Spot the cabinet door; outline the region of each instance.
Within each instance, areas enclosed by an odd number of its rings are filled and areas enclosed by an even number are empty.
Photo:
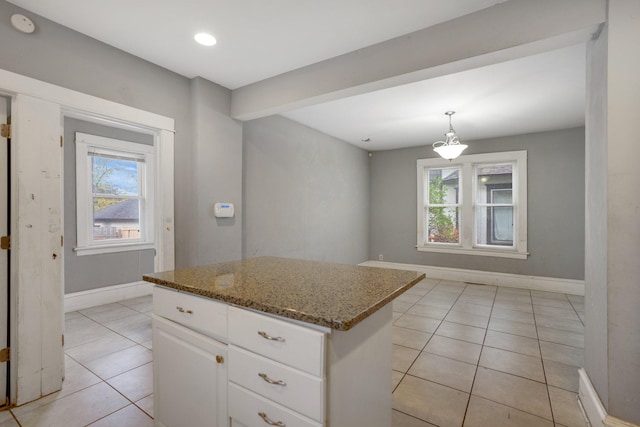
[[[154,412],[157,425],[169,427],[228,427],[227,408],[227,345],[200,334],[160,317],[153,315],[154,388]]]

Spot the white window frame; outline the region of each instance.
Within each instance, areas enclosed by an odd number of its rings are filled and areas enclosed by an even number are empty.
[[[416,250],[426,252],[449,253],[522,259],[526,259],[529,254],[527,250],[527,150],[470,155],[461,156],[451,161],[440,158],[417,159],[417,241]],[[475,243],[476,229],[476,165],[492,163],[510,163],[514,165],[512,180],[514,219],[514,235],[513,246],[481,245]],[[428,177],[428,168],[445,168],[453,166],[460,167],[460,201],[461,206],[460,215],[460,244],[428,242],[425,233],[425,181]]]
[[[77,245],[73,248],[79,256],[106,253],[151,249],[155,249],[155,226],[154,221],[155,191],[155,150],[154,146],[76,132],[76,198],[77,220]],[[144,165],[141,169],[140,184],[141,222],[141,236],[137,239],[108,240],[98,241],[93,241],[93,205],[91,152],[95,152],[135,159],[144,159]]]

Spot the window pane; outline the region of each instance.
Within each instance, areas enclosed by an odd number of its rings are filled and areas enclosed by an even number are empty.
[[[459,243],[459,217],[460,213],[459,208],[447,207],[429,207],[427,211],[427,241],[431,243]]]
[[[430,205],[439,204],[459,204],[459,184],[460,168],[440,168],[438,169],[429,169],[428,172],[429,179],[428,198]]]
[[[129,195],[139,195],[140,163],[134,160],[129,160],[117,159],[93,155],[91,156],[92,176],[92,190],[94,194]]]
[[[140,232],[140,201],[136,199],[119,199],[115,198],[93,197],[93,240],[126,239],[138,239],[141,237]]]
[[[478,165],[476,169],[476,202],[480,204],[505,203],[512,204],[511,192],[513,179],[513,166],[510,164],[496,164],[494,165]],[[496,189],[508,189],[509,193],[503,192],[498,193],[494,191]]]

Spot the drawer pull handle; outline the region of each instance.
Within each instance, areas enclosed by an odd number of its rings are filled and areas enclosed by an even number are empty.
[[[268,375],[264,373],[258,373],[259,378],[260,377],[266,382],[270,384],[284,386],[286,386],[286,382],[285,382],[281,380],[274,380],[268,377]]]
[[[193,314],[193,311],[191,310],[186,310],[182,307],[178,306],[176,308],[180,313]]]
[[[286,424],[281,421],[279,421],[275,422],[269,419],[267,415],[263,412],[259,412],[258,415],[262,418],[264,422],[270,425],[275,426],[282,427],[286,427]]]
[[[262,337],[268,340],[274,341],[285,342],[285,339],[281,337],[274,337],[269,335],[265,332],[261,331],[256,332]]]

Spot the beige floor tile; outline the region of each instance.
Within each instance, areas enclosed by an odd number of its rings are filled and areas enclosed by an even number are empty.
[[[16,420],[12,417],[0,422],[0,427],[20,427],[20,425],[15,421]],[[9,411],[6,412],[9,413]]]
[[[392,371],[392,390],[396,390],[395,389],[405,375],[404,373],[393,370]]]
[[[119,303],[112,303],[114,304],[109,304],[81,310],[79,310],[82,314],[98,322],[103,323],[108,322],[140,313]]]
[[[433,291],[452,293],[451,294],[459,295],[463,292],[466,287],[465,283],[446,281],[442,280],[437,286],[433,288]]]
[[[152,351],[140,345],[137,345],[88,362],[84,365],[102,379],[108,379],[145,364],[152,361]]]
[[[461,427],[469,397],[469,394],[422,379],[406,375],[393,394],[393,408],[397,410],[441,427]]]
[[[99,323],[77,312],[67,313],[67,315],[71,314],[75,314],[69,317],[65,316],[65,331],[67,332],[85,329],[85,328],[96,325],[99,325]]]
[[[132,404],[90,425],[92,427],[153,427],[154,423],[151,417],[134,405]]]
[[[543,359],[550,360],[578,367],[584,366],[584,349],[577,348],[549,342],[541,341],[540,345]]]
[[[152,327],[151,323],[149,323],[136,328],[128,329],[119,332],[119,333],[129,339],[139,344],[150,341],[152,338]]]
[[[454,311],[470,313],[481,315],[489,316],[492,310],[490,306],[475,304],[472,302],[457,301],[454,305],[451,310]]]
[[[392,326],[392,340],[393,344],[411,348],[419,350],[422,350],[427,343],[432,334],[418,331],[411,329],[404,328],[396,326]]]
[[[66,350],[66,352],[70,357],[83,364],[107,355],[135,345],[136,343],[114,332],[109,332],[111,333],[97,340],[91,341],[85,344],[79,345],[70,349]]]
[[[112,330],[121,334],[127,331],[133,330],[142,327],[151,325],[151,317],[148,315],[140,313],[136,313],[136,314],[117,319],[112,321],[103,323],[103,325]]]
[[[447,321],[476,327],[485,328],[487,327],[489,319],[489,315],[482,315],[471,313],[464,312],[460,311],[454,311],[455,306],[445,319]]]
[[[10,420],[14,420],[13,416],[10,411],[11,410],[4,410],[0,411],[0,422],[0,426],[2,425],[1,422],[2,423],[6,422]]]
[[[64,397],[25,413],[17,416],[18,420],[23,427],[79,427],[84,426],[124,407],[129,403],[124,397],[106,384],[102,382],[83,390]]]
[[[496,291],[497,291],[498,287],[494,285],[474,284],[468,283],[466,288],[464,292],[472,294],[482,295],[486,293],[488,294],[495,295]]]
[[[152,340],[148,340],[150,341],[147,341],[140,344],[147,348],[151,350],[152,350]]]
[[[153,392],[153,367],[151,362],[126,372],[110,379],[107,382],[131,401],[136,401],[152,394]]]
[[[536,315],[542,315],[549,316],[561,319],[571,320],[575,321],[579,321],[577,314],[573,308],[567,309],[546,306],[538,305],[533,304],[534,312]]]
[[[552,328],[542,327],[544,326],[537,326],[538,336],[541,341],[545,341],[557,343],[580,348],[584,348],[584,334]]]
[[[439,280],[435,279],[424,279],[418,283],[411,288],[411,289],[424,291],[425,293],[433,289],[437,284]]]
[[[394,301],[399,301],[408,303],[413,304],[419,300],[425,295],[420,295],[408,294],[405,292],[396,298]]]
[[[567,299],[568,298],[570,302],[575,303],[580,303],[584,304],[585,300],[585,298],[584,296],[574,295],[567,295]]]
[[[505,308],[494,307],[491,313],[491,318],[494,318],[519,322],[520,323],[535,324],[535,319],[533,313],[504,309]]]
[[[428,293],[429,290],[422,289],[415,286],[405,291],[405,294],[411,295],[415,295],[424,296]]]
[[[412,307],[413,303],[404,302],[402,301],[394,300],[392,304],[392,309],[394,312],[403,313],[407,311],[408,309]]]
[[[525,412],[494,402],[472,395],[470,400],[465,419],[464,427],[553,427],[553,422]]]
[[[550,316],[540,314],[536,314],[536,325],[539,326],[552,328],[565,330],[584,334],[584,327],[583,323],[579,320],[571,320]]]
[[[65,350],[105,337],[112,333],[112,331],[104,326],[83,316],[87,321],[84,326],[77,328],[70,328],[66,327],[64,334],[65,336],[65,344],[64,346]],[[73,319],[74,321],[81,319]],[[71,322],[67,322],[68,325]]]
[[[514,287],[500,286],[497,290],[497,294],[503,294],[507,295],[510,294],[531,295],[531,294],[530,290],[521,288]]]
[[[426,346],[424,350],[429,353],[473,364],[477,364],[482,347],[480,345],[441,336],[434,335]]]
[[[517,303],[529,305],[531,304],[532,300],[530,296],[525,294],[498,294],[495,298],[495,302],[506,303]]]
[[[481,367],[478,367],[474,384],[472,394],[481,397],[515,408],[528,413],[537,415],[547,419],[552,420],[550,404],[546,385],[538,382],[501,372]]]
[[[438,335],[478,344],[483,344],[486,329],[455,323],[449,322],[445,320],[436,331],[435,334]]]
[[[450,310],[441,308],[425,305],[416,304],[407,310],[407,314],[417,315],[434,319],[441,320],[448,314]]]
[[[417,357],[421,351],[397,345],[393,345],[392,352],[392,369],[396,371],[402,372],[406,372]]]
[[[425,317],[421,316],[417,316],[408,314],[404,314],[404,315],[394,322],[394,326],[397,326],[420,331],[428,333],[433,333],[437,329],[441,322],[438,320]]]
[[[554,420],[558,423],[568,427],[587,427],[587,423],[578,404],[577,394],[569,391],[560,389],[550,386],[549,389],[549,394],[553,411]]]
[[[395,322],[398,318],[402,316],[403,313],[401,313],[393,311],[392,314],[392,321]]]
[[[393,410],[392,417],[392,427],[438,427],[426,422],[416,418],[395,410]]]
[[[482,296],[467,295],[463,294],[458,298],[457,302],[466,303],[470,303],[478,305],[482,305],[488,307],[493,306],[494,300],[494,296],[480,297]]]
[[[147,295],[149,296],[144,296],[124,301],[121,304],[126,306],[132,309],[142,313],[151,313],[153,309],[153,300],[152,295]]]
[[[424,352],[415,360],[415,361],[409,370],[408,374],[459,390],[470,394],[476,369],[476,365],[463,362]]]
[[[504,350],[484,346],[482,350],[479,365],[484,367],[519,376],[544,383],[545,377],[541,358],[529,356]]]
[[[435,307],[442,308],[449,310],[453,305],[455,303],[455,299],[453,300],[447,298],[443,298],[434,296],[431,296],[431,292],[418,301],[416,304],[422,305],[426,305]]]
[[[532,303],[535,305],[547,306],[571,310],[573,308],[571,304],[568,299],[564,299],[546,298],[542,297],[532,296]]]
[[[579,379],[578,367],[568,365],[550,360],[543,360],[547,384],[559,388],[575,392],[578,393]]]
[[[533,308],[531,303],[511,302],[498,300],[498,297],[496,297],[496,300],[493,305],[494,308],[500,308],[517,311],[521,311],[529,313],[533,313]]]
[[[488,329],[494,330],[498,331],[537,339],[537,333],[535,325],[527,324],[508,320],[492,318],[489,323]]]
[[[153,412],[154,406],[154,397],[153,393],[152,395],[146,397],[135,402],[136,405],[151,417],[153,418],[154,414],[154,410]]]
[[[551,299],[567,300],[567,295],[561,293],[544,291],[532,290],[531,293],[532,296]]]
[[[538,340],[534,339],[492,330],[487,330],[487,334],[485,338],[484,346],[492,347],[519,353],[535,357],[541,357]]]

